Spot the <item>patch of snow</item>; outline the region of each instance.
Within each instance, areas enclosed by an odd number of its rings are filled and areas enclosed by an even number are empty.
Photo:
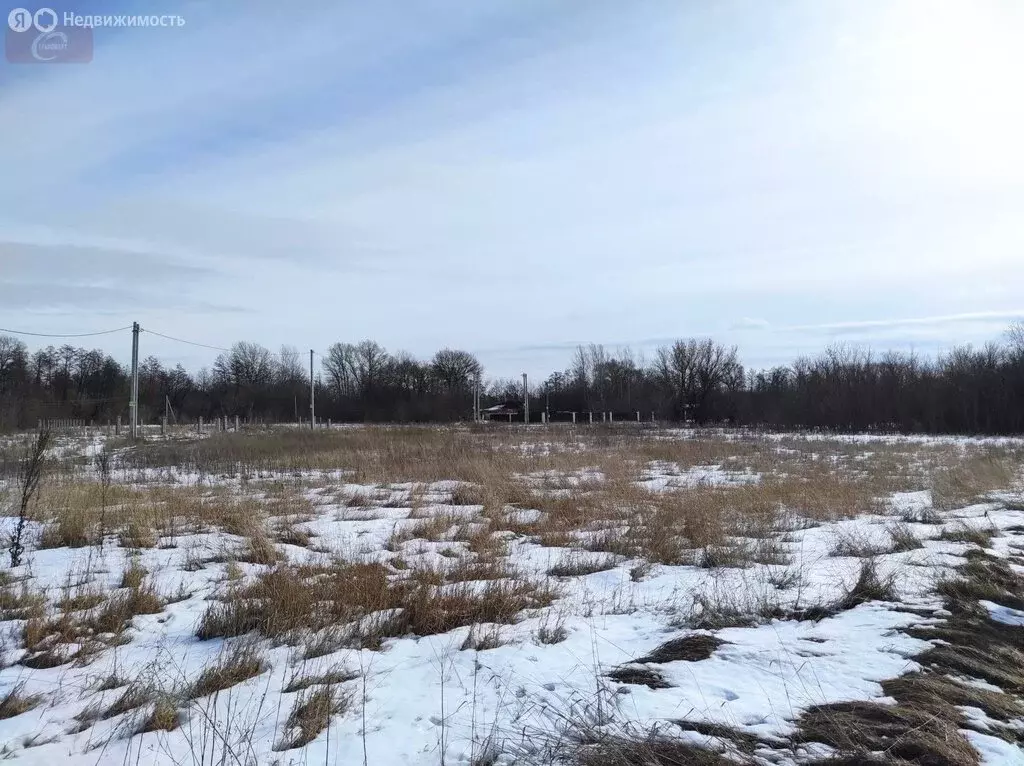
[[[1024,626],[1024,611],[997,604],[986,600],[978,602],[988,610],[990,616],[994,621],[1008,625],[1015,626]]]

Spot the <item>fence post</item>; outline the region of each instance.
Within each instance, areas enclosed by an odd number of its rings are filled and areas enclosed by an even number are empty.
[[[240,419],[238,415],[235,415],[235,421],[234,425],[236,434],[238,431],[239,433],[240,427]]]
[[[572,422],[575,426],[576,422],[576,413],[574,410],[571,414],[572,418]]]
[[[167,419],[166,416],[161,417],[161,422],[160,426],[161,430],[161,436],[165,436],[166,434]]]
[[[202,434],[203,430],[203,420],[202,416],[198,416],[197,427],[197,433]]]
[[[609,424],[614,422],[614,412],[609,410],[608,415],[608,420]]]
[[[331,419],[327,419],[327,429],[330,430],[332,425],[332,423]]]
[[[121,431],[121,417],[119,414],[117,417],[115,429],[115,435],[120,435]]]
[[[588,411],[588,417],[590,426],[591,425],[593,425],[593,413],[592,411]]]

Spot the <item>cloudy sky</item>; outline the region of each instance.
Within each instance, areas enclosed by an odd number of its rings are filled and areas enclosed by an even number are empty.
[[[1024,4],[1016,0],[778,0],[623,0],[210,1],[127,3],[92,0],[57,11],[181,13],[184,28],[97,30],[92,64],[0,66],[0,327],[43,332],[85,332],[130,324],[222,347],[241,339],[317,349],[367,337],[424,356],[445,345],[477,351],[491,375],[540,374],[564,366],[574,345],[593,341],[646,353],[672,338],[708,335],[736,345],[750,367],[779,363],[837,341],[928,352],[996,337],[1024,308]],[[216,353],[145,334],[142,352],[198,369]],[[127,359],[128,335],[88,339]]]

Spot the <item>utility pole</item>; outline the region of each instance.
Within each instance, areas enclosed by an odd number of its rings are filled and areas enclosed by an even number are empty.
[[[315,390],[314,367],[314,352],[311,348],[310,353],[310,403],[311,429],[315,431]]]
[[[138,352],[140,327],[138,322],[133,322],[132,358],[131,377],[130,412],[130,435],[133,440],[137,439],[138,427]]]
[[[528,425],[530,421],[529,402],[528,379],[527,373],[523,373],[522,376],[523,380],[524,410],[524,423]]]

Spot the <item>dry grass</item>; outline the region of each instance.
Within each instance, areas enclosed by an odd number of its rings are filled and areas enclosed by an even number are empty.
[[[247,563],[265,565],[272,565],[281,561],[285,558],[262,529],[255,529],[250,532],[243,549],[238,553],[238,560]]]
[[[333,685],[312,690],[305,690],[300,692],[289,714],[285,725],[290,734],[274,749],[281,751],[302,747],[315,740],[320,733],[327,729],[333,716],[342,714],[351,706],[351,698],[337,690]]]
[[[263,673],[268,668],[256,644],[243,641],[232,645],[226,649],[216,663],[204,669],[190,686],[186,696],[190,699],[196,699],[222,691]]]
[[[498,648],[503,645],[500,626],[496,625],[483,626],[477,625],[472,625],[459,650],[485,651]]]
[[[992,537],[998,535],[998,530],[992,527],[984,528],[962,522],[940,533],[939,539],[950,542],[972,543],[983,548],[990,547]]]
[[[671,688],[672,684],[668,683],[660,673],[653,669],[642,666],[626,665],[606,674],[611,680],[621,684],[646,686],[651,689],[662,689]]]
[[[891,546],[878,541],[860,532],[843,531],[837,534],[830,551],[830,555],[838,557],[871,558],[891,552]]]
[[[700,634],[693,634],[666,642],[648,654],[636,660],[637,663],[659,664],[677,661],[699,661],[709,658],[715,650],[728,642],[722,640],[710,635]]]
[[[142,733],[158,731],[172,731],[180,727],[180,717],[176,701],[173,697],[166,695],[160,695],[156,699],[149,713],[137,728],[136,733]]]
[[[24,693],[25,683],[20,683],[13,686],[0,700],[0,720],[8,719],[29,711],[37,707],[43,700],[42,695]]]
[[[916,626],[906,630],[910,635],[934,642],[931,648],[914,658],[924,670],[882,682],[883,692],[897,702],[893,705],[859,701],[811,708],[798,719],[798,742],[823,742],[839,751],[827,764],[887,763],[894,762],[976,766],[981,758],[961,731],[972,727],[1017,744],[1021,734],[1010,722],[1019,721],[1024,711],[1019,695],[1024,693],[1024,655],[1021,651],[1020,629],[993,622],[978,602],[979,598],[1020,605],[1023,580],[1006,562],[979,552],[972,552],[956,577],[937,584],[951,617],[941,624]],[[993,722],[983,726],[964,715],[962,707],[980,708]],[[998,692],[958,680],[965,677],[983,679],[1003,690]]]
[[[986,715],[995,720],[1007,722],[1024,716],[1024,703],[1014,695],[1001,692],[997,692],[960,682],[952,678],[935,673],[914,673],[882,682],[883,690],[886,694],[918,709],[927,710],[941,710],[948,705],[973,707],[983,710]]]
[[[890,705],[871,702],[848,702],[811,707],[800,716],[797,740],[801,742],[819,742],[831,746],[847,757],[870,759],[872,753],[883,752],[890,758],[918,764],[944,764],[948,766],[979,766],[979,755],[960,731],[962,715],[949,704],[945,715],[937,716],[933,712],[902,704]]]
[[[138,587],[122,589],[112,595],[87,624],[96,634],[118,634],[123,631],[133,616],[143,614],[157,614],[163,611],[165,603],[152,585],[144,581]]]
[[[833,609],[840,610],[847,610],[871,601],[896,601],[895,574],[890,574],[885,577],[880,576],[875,559],[868,558],[862,562],[857,578],[851,585],[847,586],[846,593],[837,603]]]
[[[142,567],[138,560],[133,558],[130,564],[122,573],[120,587],[125,588],[137,589],[141,587],[148,572],[144,567]]]
[[[45,613],[46,595],[32,589],[26,581],[17,585],[8,584],[0,588],[0,619],[7,620],[23,620],[42,617]]]
[[[138,587],[121,589],[107,596],[102,602],[86,610],[64,610],[53,616],[42,614],[28,618],[21,629],[21,640],[29,655],[21,660],[21,664],[38,669],[53,667],[75,660],[86,664],[102,648],[123,643],[123,634],[131,619],[137,614],[156,614],[163,610],[164,602],[149,583],[142,581]]]
[[[904,552],[919,549],[923,547],[922,541],[910,526],[905,523],[892,523],[887,528],[887,532],[891,539],[892,543],[891,552]]]
[[[574,577],[583,576],[613,569],[617,566],[617,560],[615,556],[591,557],[578,554],[572,554],[565,557],[547,571],[549,575],[555,577]]]
[[[306,674],[298,671],[290,678],[284,689],[284,693],[293,693],[306,690],[314,686],[322,686],[343,683],[357,679],[359,675],[343,668],[337,668],[314,674]]]
[[[137,682],[129,686],[115,701],[99,714],[99,718],[105,720],[137,710],[155,701],[157,694],[153,688],[141,682]],[[88,713],[85,717],[90,717]]]
[[[201,621],[196,635],[204,639],[254,632],[274,640],[286,640],[298,632],[345,625],[353,642],[372,647],[385,638],[410,634],[429,635],[481,623],[513,623],[522,610],[549,605],[555,596],[550,589],[523,579],[451,582],[441,570],[417,569],[412,576],[393,576],[385,565],[338,562],[322,567],[281,565],[259,576],[251,585],[230,593],[224,601],[211,604]]]
[[[973,615],[978,609],[976,602],[983,600],[993,601],[1015,609],[1024,609],[1024,578],[1017,574],[1006,561],[979,551],[969,552],[965,563],[959,569],[957,576],[941,580],[937,586],[937,592],[946,599],[947,607],[956,614]]]
[[[1010,488],[1013,484],[1020,467],[1019,461],[998,454],[982,453],[965,456],[944,470],[939,470],[934,473],[931,486],[933,506],[941,510],[950,510],[968,505],[987,493],[997,490]]]
[[[569,748],[563,762],[576,766],[733,766],[743,762],[734,756],[728,757],[711,749],[695,745],[688,741],[670,737],[656,731],[645,735],[633,737],[625,736],[594,735]]]

